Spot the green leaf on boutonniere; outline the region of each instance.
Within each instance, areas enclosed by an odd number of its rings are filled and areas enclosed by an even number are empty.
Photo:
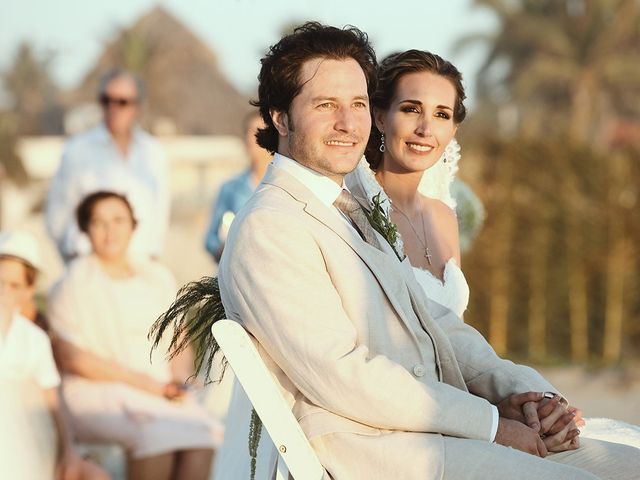
[[[370,210],[364,209],[366,215],[369,222],[376,231],[381,234],[390,245],[401,262],[405,257],[402,251],[398,247],[397,243],[398,239],[398,235],[397,226],[390,219],[388,215],[388,211],[383,208],[382,204],[388,201],[385,199],[381,199],[381,192],[372,197]]]

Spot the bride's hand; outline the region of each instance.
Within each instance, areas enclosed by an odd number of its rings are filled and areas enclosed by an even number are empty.
[[[574,413],[575,415],[574,421],[577,427],[583,427],[587,424],[586,423],[583,417],[583,412],[579,408],[569,405],[568,407],[568,411]]]
[[[581,427],[585,425],[585,421],[582,417],[582,411],[575,407],[567,406],[566,400],[557,395],[550,399],[546,398],[539,403],[538,408],[538,415],[541,420],[541,426],[540,433],[544,435],[553,435],[562,430],[570,422],[574,422],[577,427]]]
[[[560,452],[568,450],[576,450],[580,445],[579,436],[580,432],[577,428],[575,422],[571,421],[561,430],[555,433],[550,433],[543,436],[542,440],[549,452]]]

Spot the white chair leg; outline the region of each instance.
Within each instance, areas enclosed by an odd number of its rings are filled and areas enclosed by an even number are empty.
[[[285,462],[279,454],[278,456],[277,465],[276,480],[288,480],[289,478],[289,472]]]

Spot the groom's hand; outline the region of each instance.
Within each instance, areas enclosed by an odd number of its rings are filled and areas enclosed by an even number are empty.
[[[499,444],[517,449],[527,453],[541,457],[547,456],[547,447],[536,431],[525,425],[521,421],[501,417],[499,420],[497,433],[494,441]]]
[[[543,398],[544,394],[541,392],[528,392],[524,393],[511,395],[502,400],[497,406],[500,416],[521,422],[528,426],[536,432],[540,432],[540,422],[538,414],[537,405]]]

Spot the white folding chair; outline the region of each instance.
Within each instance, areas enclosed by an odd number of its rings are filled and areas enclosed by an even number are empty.
[[[286,402],[248,334],[240,324],[231,320],[220,320],[213,325],[212,332],[230,365],[279,452],[276,480],[288,480],[289,474],[296,480],[320,480],[328,478],[316,455]]]

